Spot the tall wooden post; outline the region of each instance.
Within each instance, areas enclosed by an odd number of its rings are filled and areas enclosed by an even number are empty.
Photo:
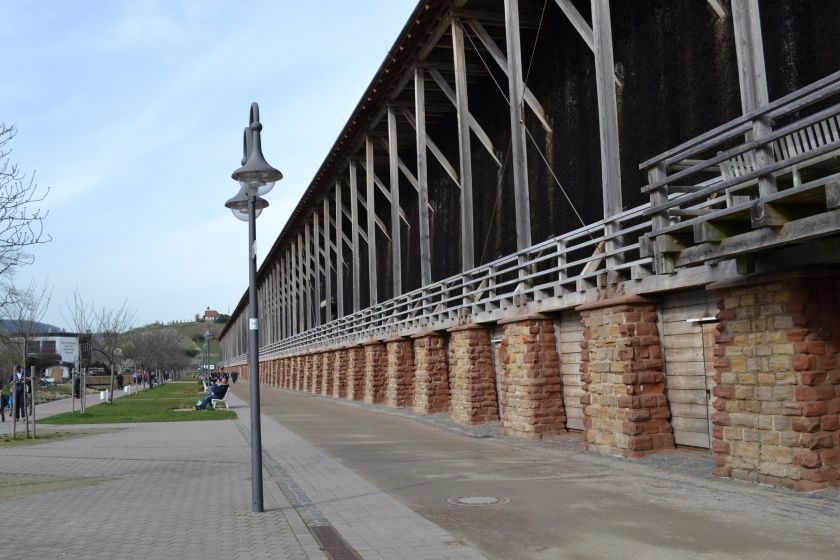
[[[454,17],[451,21],[456,91],[458,134],[461,188],[461,232],[462,254],[462,270],[466,271],[474,267],[474,238],[473,215],[472,178],[470,140],[470,118],[468,104],[466,68],[463,30],[459,22]]]
[[[614,72],[614,64],[609,0],[591,0],[597,95],[599,114],[600,148],[602,175],[603,214],[606,221],[605,233],[608,237],[617,229],[618,225],[608,220],[622,211],[621,174],[617,106]],[[607,270],[613,270],[620,260],[616,255],[606,258]],[[618,240],[610,239],[606,244],[605,250],[609,253],[618,246]]]
[[[401,259],[402,253],[401,240],[400,202],[397,130],[396,116],[394,106],[389,106],[387,110],[389,165],[391,204],[391,234],[392,256],[392,278],[393,290],[392,297],[396,297],[402,294],[402,268]]]
[[[325,322],[328,323],[332,320],[332,273],[331,275],[332,261],[330,215],[329,197],[325,197],[323,201],[323,241],[325,261],[324,271],[325,287],[325,298],[326,302],[325,311]]]
[[[421,283],[424,287],[431,284],[430,231],[429,222],[429,210],[427,154],[427,146],[425,122],[425,76],[422,68],[416,67],[414,73],[415,103],[416,122],[415,126],[416,136],[417,168],[419,227],[419,232]]]
[[[351,160],[349,167],[351,213],[352,245],[353,260],[352,258],[353,274],[352,281],[353,289],[353,312],[360,310],[360,273],[359,269],[360,265],[358,219],[358,197],[357,174],[356,163]]]
[[[337,180],[335,186],[335,210],[336,244],[336,277],[337,317],[345,316],[344,297],[344,282],[343,235],[343,214],[342,210],[343,206],[341,188],[341,183]]]
[[[507,53],[507,70],[509,86],[511,133],[511,149],[513,169],[517,243],[518,251],[531,246],[531,234],[526,142],[524,102],[524,84],[522,74],[518,0],[505,0],[505,18]]]
[[[365,143],[365,153],[366,163],[365,167],[366,175],[367,222],[368,252],[369,300],[371,306],[378,302],[376,243],[376,225],[375,220],[376,216],[375,203],[374,151],[372,138],[366,136]]]

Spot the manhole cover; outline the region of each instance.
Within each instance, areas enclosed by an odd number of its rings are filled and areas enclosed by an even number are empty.
[[[463,497],[453,497],[446,500],[448,504],[464,506],[485,506],[500,505],[509,503],[511,499],[504,497],[480,496],[465,496]]]

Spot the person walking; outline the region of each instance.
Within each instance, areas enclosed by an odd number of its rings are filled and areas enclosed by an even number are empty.
[[[15,371],[9,384],[13,386],[14,401],[13,408],[14,418],[17,420],[22,419],[25,415],[25,402],[24,395],[25,391],[24,376],[24,368],[17,366]]]

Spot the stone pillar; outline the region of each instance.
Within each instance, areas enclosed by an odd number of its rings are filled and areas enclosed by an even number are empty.
[[[332,396],[335,398],[346,398],[347,394],[348,364],[348,349],[339,349],[333,352],[334,355],[332,363],[333,367],[333,389]]]
[[[450,415],[457,422],[470,425],[499,420],[496,394],[494,373],[492,363],[492,353],[489,330],[476,324],[451,329],[449,349],[450,360],[449,383],[451,396]]]
[[[311,355],[312,380],[311,389],[312,393],[321,394],[323,387],[323,362],[322,353],[319,352]]]
[[[302,388],[303,374],[303,360],[302,356],[298,355],[294,357],[293,387],[292,388],[297,391],[300,391]]]
[[[355,346],[347,349],[348,363],[347,367],[348,377],[346,396],[347,400],[362,400],[364,397],[365,375],[365,359],[364,348],[360,346]]]
[[[566,415],[562,399],[559,357],[557,351],[553,320],[542,317],[522,318],[501,322],[504,326],[504,336],[501,343],[500,356],[504,369],[504,379],[499,390],[502,432],[508,435],[524,437],[530,439],[540,439],[565,432]]]
[[[386,341],[386,360],[387,364],[386,377],[385,404],[390,407],[411,407],[413,403],[414,381],[414,367],[412,343],[409,339],[399,338]]]
[[[363,345],[364,351],[364,402],[370,404],[380,403],[384,402],[387,364],[387,358],[384,343],[377,341],[371,341]]]
[[[415,382],[414,390],[413,409],[417,412],[430,414],[449,411],[450,402],[449,375],[446,354],[446,337],[439,333],[431,333],[417,336],[413,341],[414,347]]]
[[[313,354],[306,354],[304,357],[304,369],[303,386],[302,390],[306,392],[311,392],[313,383]]]
[[[334,366],[333,362],[335,357],[335,351],[326,351],[321,353],[322,359],[322,366],[321,368],[323,381],[321,394],[324,396],[331,396],[333,391],[333,382]]]
[[[717,475],[766,483],[807,491],[840,485],[840,367],[837,362],[840,351],[840,276],[806,273],[753,279],[749,283],[717,284],[719,321],[716,345],[713,432]]]
[[[592,303],[578,307],[584,328],[584,340],[581,344],[581,379],[585,393],[581,398],[584,409],[584,448],[627,457],[640,457],[660,450],[674,447],[673,431],[668,420],[670,416],[665,390],[655,304],[639,296],[627,296]]]

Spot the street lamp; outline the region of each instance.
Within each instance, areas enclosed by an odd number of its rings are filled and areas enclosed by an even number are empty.
[[[242,166],[232,173],[232,178],[240,183],[241,188],[237,194],[226,202],[225,206],[230,209],[236,218],[248,222],[249,268],[249,353],[251,424],[252,512],[263,512],[262,446],[261,441],[258,338],[258,313],[256,291],[256,218],[269,203],[260,196],[269,192],[277,181],[282,180],[282,173],[267,163],[262,153],[260,135],[262,128],[259,118],[259,107],[255,101],[250,107],[250,122],[243,135],[243,151]]]
[[[208,326],[203,336],[205,343],[205,359],[204,374],[208,373],[210,364],[209,357],[209,341],[212,337],[212,333],[210,331],[209,326]]]

